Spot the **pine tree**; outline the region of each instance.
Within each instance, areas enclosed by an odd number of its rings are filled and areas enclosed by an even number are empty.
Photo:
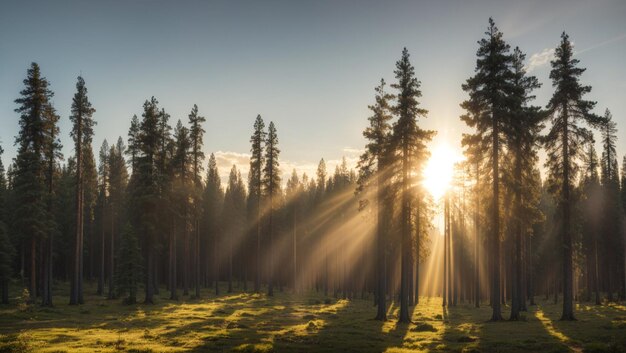
[[[207,240],[213,240],[213,278],[215,285],[216,295],[219,295],[218,274],[218,259],[219,251],[218,247],[221,222],[220,212],[223,206],[224,193],[222,187],[216,160],[213,152],[209,159],[207,171],[206,185],[203,198],[204,205],[203,209],[204,213],[205,228],[207,232]],[[210,263],[207,258],[207,276],[209,272],[208,267]]]
[[[264,165],[263,146],[266,138],[265,125],[260,115],[257,115],[254,125],[254,130],[250,139],[251,147],[250,167],[248,177],[248,188],[249,192],[248,205],[248,219],[250,223],[250,228],[256,229],[256,270],[254,286],[254,290],[256,293],[260,292],[261,274],[261,239],[262,223],[261,225],[262,210],[261,206],[263,187],[263,169]]]
[[[202,165],[205,156],[202,150],[203,144],[203,136],[205,132],[202,124],[207,120],[198,114],[198,108],[195,103],[189,116],[189,122],[190,128],[189,130],[191,146],[192,174],[191,178],[193,185],[193,217],[194,239],[194,251],[195,297],[200,298],[200,220],[202,200],[202,178],[200,174],[202,170]]]
[[[130,126],[128,134],[128,148],[126,152],[130,157],[130,163],[132,171],[135,172],[139,153],[140,153],[140,124],[137,115],[133,115]]]
[[[191,219],[189,199],[191,195],[192,182],[191,167],[192,162],[190,153],[191,143],[189,136],[189,129],[179,120],[177,123],[174,134],[175,146],[175,152],[172,162],[174,167],[176,203],[178,212],[177,222],[182,230],[183,249],[184,253],[183,264],[183,295],[188,295],[189,258],[190,244],[189,237],[191,225],[190,223]],[[177,299],[176,288],[176,254],[177,250],[175,238],[171,242],[170,256],[171,270],[171,299]]]
[[[594,145],[594,142],[589,142],[584,158],[584,170],[581,189],[583,195],[582,206],[582,238],[583,246],[586,250],[587,276],[588,284],[587,299],[590,300],[591,292],[595,293],[595,305],[601,305],[599,282],[598,245],[598,235],[600,232],[600,216],[602,199],[600,182],[600,178],[598,172],[599,163]]]
[[[246,199],[245,188],[241,175],[234,164],[230,171],[228,184],[224,195],[223,212],[223,219],[226,225],[225,229],[225,233],[227,237],[228,249],[228,293],[233,292],[233,261],[234,245],[240,243],[244,230],[243,220],[245,219],[245,203]]]
[[[427,111],[419,106],[418,100],[421,96],[420,83],[415,76],[414,68],[410,63],[408,50],[404,47],[401,58],[396,64],[395,76],[398,82],[391,86],[398,91],[396,98],[396,104],[393,108],[393,112],[398,116],[398,120],[394,123],[391,143],[397,156],[397,168],[401,202],[401,246],[400,312],[398,321],[402,323],[410,322],[409,308],[410,267],[412,267],[411,252],[411,233],[412,225],[411,218],[412,208],[411,201],[412,185],[420,181],[423,166],[428,157],[428,153],[425,145],[434,135],[433,131],[422,130],[417,124],[417,118],[426,117]],[[415,175],[410,171],[416,171]]]
[[[278,140],[274,123],[270,122],[268,129],[268,133],[265,142],[265,165],[263,169],[263,189],[268,198],[268,223],[269,245],[269,267],[268,290],[268,295],[273,297],[274,275],[274,233],[275,229],[274,218],[276,203],[278,199],[277,195],[280,195],[280,181],[281,183],[279,164],[278,160],[280,151],[278,148]]]
[[[363,135],[368,141],[365,152],[361,156],[359,162],[359,190],[362,191],[372,183],[376,216],[376,299],[377,311],[376,320],[386,321],[386,281],[385,262],[387,242],[385,235],[385,222],[383,210],[383,195],[388,177],[386,167],[389,157],[389,144],[391,128],[390,122],[392,118],[389,101],[394,97],[385,91],[385,82],[382,78],[376,89],[375,104],[368,107],[373,114],[368,118],[369,126],[364,130]]]
[[[510,68],[513,58],[509,52],[511,47],[502,39],[503,35],[496,26],[494,21],[490,17],[488,29],[485,33],[486,37],[480,40],[475,70],[476,74],[468,79],[462,86],[463,90],[469,94],[469,99],[460,105],[468,113],[460,117],[468,126],[475,129],[474,135],[466,135],[466,141],[480,145],[482,157],[490,162],[489,172],[491,179],[492,190],[489,208],[490,233],[488,251],[491,256],[490,266],[492,314],[491,321],[502,321],[500,297],[500,255],[501,217],[499,204],[501,180],[500,162],[507,126],[508,108],[507,103],[513,89],[511,82],[513,74]]]
[[[99,153],[99,168],[98,172],[99,176],[98,197],[100,225],[100,238],[101,242],[100,247],[100,272],[98,284],[97,295],[104,295],[105,269],[105,244],[106,234],[105,236],[106,213],[108,205],[109,181],[109,146],[107,140],[105,139],[102,144]],[[109,299],[113,299],[115,295],[114,287],[113,272],[109,272]],[[109,259],[113,267],[113,257]],[[114,249],[113,243],[109,248]]]
[[[301,182],[294,167],[291,176],[287,182],[286,189],[286,198],[288,201],[289,213],[290,213],[289,217],[292,221],[292,267],[292,284],[294,293],[298,293],[298,268],[297,264],[298,254],[298,220],[300,216],[302,205],[302,195],[304,191],[304,186]]]
[[[313,198],[314,200],[313,202],[315,207],[319,208],[322,203],[324,197],[326,193],[327,181],[326,183],[327,173],[326,168],[326,164],[323,158],[319,162],[316,172],[316,183],[315,194]],[[329,256],[328,245],[326,240],[321,233],[318,237],[320,241],[321,245],[324,249],[324,263],[323,268],[324,275],[319,277],[323,277],[324,296],[329,296]]]
[[[77,91],[73,98],[70,119],[73,123],[73,127],[71,133],[75,146],[76,160],[76,223],[75,262],[71,285],[70,302],[71,305],[80,304],[84,303],[83,296],[83,239],[84,217],[83,213],[84,209],[84,183],[83,179],[84,165],[83,151],[86,144],[90,144],[93,134],[93,126],[95,123],[92,117],[95,110],[91,105],[87,96],[87,89],[83,79],[80,75],[77,80],[76,89]]]
[[[133,190],[134,198],[132,208],[135,212],[133,228],[139,233],[145,256],[144,276],[145,280],[145,304],[154,304],[154,295],[155,253],[158,243],[156,227],[159,222],[158,216],[159,192],[158,158],[159,146],[161,140],[160,117],[157,99],[153,97],[144,103],[144,111],[139,134],[139,154],[137,158],[137,180]]]
[[[37,254],[38,242],[46,237],[49,231],[44,180],[45,165],[43,160],[48,136],[46,132],[46,111],[51,104],[50,100],[53,94],[46,79],[41,76],[40,67],[33,62],[27,72],[27,78],[23,81],[25,88],[20,92],[21,97],[14,101],[19,106],[14,111],[20,115],[20,130],[16,140],[18,150],[15,162],[15,175],[13,183],[15,198],[13,203],[15,207],[13,217],[14,228],[21,239],[25,253],[26,244],[30,242],[29,286],[30,300],[34,301],[37,294]]]
[[[94,277],[94,262],[96,258],[96,246],[95,215],[97,203],[98,191],[98,175],[96,163],[91,141],[89,144],[85,144],[83,148],[83,168],[84,200],[83,204],[84,224],[84,232],[86,240],[85,248],[85,254],[87,254],[88,264],[86,264],[85,269],[88,272],[86,276],[90,282]]]
[[[607,274],[608,294],[608,300],[613,301],[613,292],[618,283],[623,279],[616,276],[620,271],[623,255],[619,249],[623,249],[622,225],[623,215],[621,207],[620,192],[620,180],[616,150],[617,130],[616,124],[613,120],[610,112],[607,108],[600,129],[603,149],[601,161],[601,179],[603,199],[602,226],[602,235],[604,248],[602,251],[606,266],[603,273]]]
[[[111,146],[108,156],[108,163],[109,171],[108,178],[109,194],[108,201],[110,233],[110,272],[114,273],[115,267],[114,263],[116,238],[117,234],[121,233],[122,216],[124,207],[126,190],[128,181],[128,174],[126,166],[126,162],[124,158],[125,148],[122,138],[119,137],[117,143]],[[115,297],[113,285],[110,285],[109,292],[109,298],[112,299]]]
[[[57,224],[54,213],[55,203],[56,198],[55,193],[54,181],[57,168],[57,160],[63,158],[60,152],[61,146],[59,136],[59,131],[58,122],[60,118],[51,104],[44,109],[44,130],[46,136],[44,150],[44,176],[46,192],[46,209],[48,234],[46,239],[43,239],[41,250],[42,278],[42,306],[52,306],[52,270],[53,248],[54,237],[58,230]]]
[[[508,153],[510,154],[513,168],[508,184],[514,195],[514,204],[513,209],[515,214],[513,227],[514,235],[514,265],[512,287],[512,300],[510,320],[520,320],[519,312],[525,308],[525,295],[522,290],[523,284],[523,271],[522,244],[526,231],[532,224],[528,225],[524,216],[528,214],[534,206],[528,196],[532,194],[532,190],[529,190],[529,183],[532,179],[532,174],[538,159],[536,147],[538,143],[540,131],[544,128],[541,122],[543,118],[538,107],[528,105],[535,97],[531,92],[541,86],[535,76],[527,76],[524,67],[525,56],[517,46],[513,51],[512,64],[513,75],[512,80],[513,90],[510,101],[510,112],[507,136]]]
[[[572,195],[573,184],[578,168],[577,161],[583,151],[581,147],[592,139],[592,132],[578,125],[581,121],[593,125],[599,123],[599,118],[591,113],[596,102],[583,100],[583,96],[592,90],[590,86],[582,86],[579,81],[580,77],[585,69],[577,67],[579,60],[573,58],[573,50],[568,34],[562,33],[561,42],[555,52],[555,57],[551,64],[552,68],[550,75],[555,91],[547,106],[547,112],[550,117],[552,125],[545,139],[545,145],[548,155],[546,166],[549,171],[548,180],[549,190],[557,198],[562,216],[561,220],[562,224],[560,228],[563,252],[563,312],[560,320],[575,320],[573,302],[573,273],[572,255],[573,251],[571,210],[573,202]]]
[[[175,143],[171,135],[172,128],[169,123],[170,115],[162,108],[158,114],[158,134],[157,151],[155,164],[156,164],[157,214],[158,219],[157,228],[163,231],[158,233],[161,239],[157,239],[158,243],[156,250],[161,251],[165,236],[168,232],[171,239],[173,233],[172,218],[173,213],[171,200],[172,194],[173,172],[173,156],[175,152]],[[162,267],[158,266],[154,266],[152,276],[153,289],[156,295],[159,289],[158,283],[158,270]]]
[[[141,251],[137,237],[131,225],[127,222],[121,235],[121,242],[119,248],[115,278],[118,296],[129,295],[123,301],[127,304],[135,304],[137,300],[137,293],[142,274],[142,264]]]

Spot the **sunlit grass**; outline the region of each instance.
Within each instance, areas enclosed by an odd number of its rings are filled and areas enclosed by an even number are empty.
[[[169,301],[164,290],[155,305],[128,306],[91,295],[86,296],[87,304],[78,307],[66,305],[67,297],[57,296],[55,308],[0,306],[0,352],[20,352],[29,350],[39,352],[170,352],[195,351],[294,352],[315,351],[428,352],[433,351],[456,352],[521,352],[525,351],[564,352],[572,351],[619,352],[626,348],[626,308],[622,305],[577,305],[577,322],[559,322],[561,306],[539,301],[539,306],[531,307],[520,322],[487,322],[491,310],[487,305],[477,309],[467,303],[443,310],[440,298],[421,297],[419,305],[412,309],[412,324],[397,324],[398,305],[389,303],[388,322],[373,321],[375,310],[372,304],[373,298],[349,300],[328,298],[314,292],[300,295],[277,292],[273,298],[260,294],[239,293],[215,297],[208,288],[200,300]],[[89,285],[87,294],[95,290]]]

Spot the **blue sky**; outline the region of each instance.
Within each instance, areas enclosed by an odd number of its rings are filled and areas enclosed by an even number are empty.
[[[366,125],[375,85],[381,77],[393,82],[394,64],[405,45],[409,49],[423,92],[422,105],[430,111],[422,126],[439,131],[433,145],[446,143],[460,150],[460,135],[465,129],[459,119],[459,103],[466,98],[460,86],[473,72],[477,42],[483,36],[489,16],[493,16],[511,46],[520,46],[543,86],[537,93],[537,104],[545,106],[553,89],[548,78],[550,49],[556,46],[564,29],[570,35],[582,65],[588,69],[581,80],[594,87],[588,98],[598,101],[597,114],[609,107],[618,123],[620,138],[626,136],[626,1],[308,1],[54,1],[4,0],[0,2],[0,141],[6,152],[2,159],[6,166],[15,153],[13,142],[19,125],[14,103],[30,62],[37,61],[55,93],[54,104],[62,117],[61,130],[64,156],[72,155],[68,115],[77,75],[82,74],[86,81],[98,124],[95,129],[94,148],[96,154],[104,137],[110,142],[126,135],[132,114],[140,115],[143,101],[154,95],[173,118],[185,121],[194,102],[206,118],[205,153],[219,152],[221,172],[225,174],[232,162],[247,167],[248,141],[256,114],[276,123],[285,172],[294,167],[310,173],[322,156],[333,166],[344,154],[352,164],[364,144],[361,132]],[[620,158],[626,153],[626,137],[617,141]]]

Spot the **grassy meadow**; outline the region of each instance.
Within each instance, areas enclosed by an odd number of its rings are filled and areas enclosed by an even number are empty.
[[[577,322],[559,322],[560,305],[541,300],[526,313],[522,322],[486,322],[490,315],[490,308],[485,305],[478,309],[467,303],[443,310],[440,298],[422,298],[414,310],[411,325],[396,324],[398,306],[391,304],[389,311],[390,320],[383,323],[372,319],[376,313],[371,300],[327,298],[314,292],[300,295],[277,291],[273,299],[263,294],[236,293],[217,296],[205,289],[200,300],[187,298],[174,302],[167,299],[167,294],[163,289],[155,305],[125,305],[119,300],[109,300],[93,295],[96,287],[90,286],[86,290],[86,305],[69,306],[66,288],[59,288],[53,308],[46,308],[21,302],[16,292],[12,305],[0,307],[0,352],[219,352],[224,351],[247,352],[465,352],[618,352],[626,351],[626,306],[615,304],[601,306],[577,304]]]

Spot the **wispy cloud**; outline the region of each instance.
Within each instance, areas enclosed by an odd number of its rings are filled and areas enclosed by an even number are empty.
[[[544,48],[541,52],[532,54],[526,67],[526,72],[531,72],[536,69],[541,67],[547,65],[554,56],[555,52],[555,48]],[[626,39],[626,33],[617,36],[609,39],[590,46],[586,48],[576,51],[574,51],[574,55],[579,55],[586,52]],[[575,46],[575,44],[572,40],[572,46]]]
[[[531,72],[540,67],[547,65],[554,56],[555,50],[554,48],[544,48],[541,52],[532,54],[526,67],[526,72]]]
[[[620,35],[588,47],[579,51],[576,51],[575,54],[581,54],[588,51],[613,43],[619,41],[626,39],[626,33],[624,33]]]

